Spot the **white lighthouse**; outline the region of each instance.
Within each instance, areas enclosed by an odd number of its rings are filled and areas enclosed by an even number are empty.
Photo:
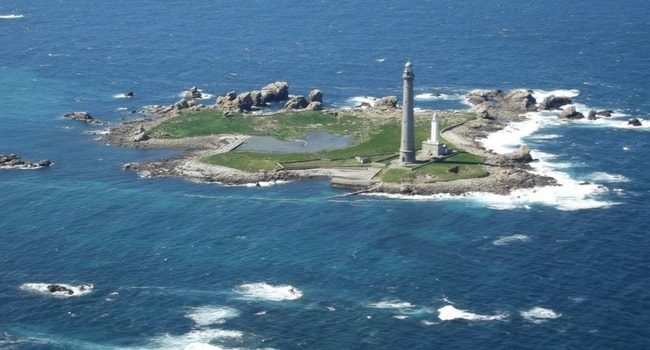
[[[439,121],[438,117],[436,113],[434,113],[431,122],[431,131],[430,138],[422,143],[422,147],[423,153],[429,156],[434,157],[438,157],[444,155],[448,153],[448,149],[444,143],[439,142]]]

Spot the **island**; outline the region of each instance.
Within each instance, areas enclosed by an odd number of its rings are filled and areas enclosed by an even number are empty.
[[[198,87],[189,88],[180,100],[170,105],[152,106],[143,111],[145,117],[124,121],[113,127],[100,140],[112,145],[140,148],[174,149],[182,151],[179,155],[147,162],[131,162],[124,164],[124,169],[137,171],[144,177],[181,177],[197,181],[230,185],[246,184],[260,187],[266,184],[322,177],[331,178],[331,185],[353,189],[355,194],[367,192],[424,195],[444,194],[461,195],[473,192],[485,192],[505,195],[519,189],[558,185],[555,179],[533,173],[530,163],[535,161],[525,144],[510,154],[498,154],[483,147],[480,140],[514,122],[525,120],[527,112],[541,110],[555,110],[562,119],[580,119],[586,116],[576,111],[570,98],[549,96],[538,103],[530,90],[472,90],[466,97],[472,107],[467,110],[451,111],[414,110],[413,105],[413,74],[411,62],[407,62],[402,76],[404,81],[402,105],[397,96],[387,96],[377,99],[369,98],[352,108],[324,109],[322,90],[314,89],[306,96],[289,94],[289,83],[278,81],[256,90],[239,93],[232,91],[217,97],[214,103],[203,104],[204,96]],[[345,139],[345,144],[322,142],[322,147],[314,150],[278,150],[269,140],[295,141],[306,146],[315,143],[308,138],[315,134],[331,136],[335,140]],[[588,112],[588,120],[611,116],[612,110]],[[85,121],[89,120],[83,113],[75,112]]]

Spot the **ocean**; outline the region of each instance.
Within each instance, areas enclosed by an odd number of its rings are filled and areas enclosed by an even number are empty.
[[[5,1],[0,4],[0,122],[0,153],[15,153],[28,160],[50,159],[55,166],[36,170],[1,169],[0,175],[2,219],[0,225],[0,349],[650,349],[650,263],[648,163],[650,120],[650,58],[650,4],[647,0],[601,1],[342,1],[225,2],[141,1],[84,2],[77,0]],[[98,141],[106,127],[65,119],[64,113],[81,110],[114,124],[136,117],[145,106],[171,104],[194,85],[213,98],[229,91],[250,91],[278,80],[289,82],[292,95],[306,95],[312,88],[322,89],[326,108],[350,107],[360,100],[401,94],[403,66],[409,59],[413,64],[416,109],[468,109],[463,96],[473,89],[532,89],[538,99],[551,94],[571,97],[579,111],[611,109],[614,116],[593,121],[560,121],[555,112],[530,113],[527,119],[481,141],[489,148],[503,153],[528,144],[535,159],[535,171],[555,177],[562,186],[514,192],[507,197],[475,192],[464,196],[407,197],[374,195],[345,196],[347,190],[331,187],[326,179],[284,183],[260,188],[199,183],[176,178],[141,178],[137,173],[122,169],[122,164],[173,156],[177,151],[120,148]],[[47,291],[50,284],[59,284],[74,293]],[[629,118],[641,119],[641,127],[628,126]]]

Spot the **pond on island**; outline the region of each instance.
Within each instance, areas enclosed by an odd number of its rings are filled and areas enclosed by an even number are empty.
[[[238,148],[238,150],[277,153],[302,153],[317,152],[343,148],[348,146],[352,135],[337,136],[324,132],[309,132],[305,137],[291,141],[283,141],[271,136],[251,136],[249,140]]]

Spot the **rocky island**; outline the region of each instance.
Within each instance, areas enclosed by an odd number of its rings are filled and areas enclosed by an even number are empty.
[[[22,159],[21,157],[13,153],[8,155],[6,154],[0,154],[0,169],[31,169],[44,168],[52,166],[53,164],[51,161],[46,159],[36,162]]]
[[[445,127],[439,134],[456,149],[455,153],[444,159],[433,159],[418,152],[417,163],[412,166],[403,166],[396,162],[397,153],[378,161],[364,161],[363,153],[356,157],[358,163],[352,166],[284,166],[256,171],[246,171],[205,162],[205,157],[233,151],[246,142],[250,136],[245,134],[216,134],[178,138],[151,133],[156,127],[181,115],[203,111],[218,111],[221,119],[252,115],[258,120],[272,118],[273,114],[252,114],[269,103],[284,103],[283,111],[304,110],[316,111],[337,118],[348,116],[369,121],[399,121],[401,112],[395,96],[384,97],[371,104],[361,105],[348,109],[331,110],[322,108],[322,91],[312,90],[307,97],[299,96],[289,98],[287,82],[275,82],[255,91],[240,93],[231,92],[217,98],[214,104],[202,105],[200,92],[193,88],[179,101],[171,105],[153,107],[147,112],[149,117],[123,122],[110,130],[103,140],[109,144],[128,147],[174,149],[184,151],[179,156],[142,163],[126,163],[123,168],[137,171],[147,177],[169,176],[225,184],[257,184],[278,181],[289,181],[319,177],[330,177],[333,185],[349,187],[356,191],[429,195],[443,193],[461,195],[470,192],[484,192],[507,194],[516,189],[555,185],[555,179],[531,173],[530,162],[534,161],[525,145],[511,154],[497,154],[486,149],[477,141],[513,122],[522,120],[526,112],[537,110],[540,106],[528,90],[516,90],[505,92],[498,90],[476,90],[469,93],[467,99],[473,106],[468,113],[473,117]],[[453,177],[454,173],[464,172],[453,160],[458,153],[478,155],[483,159],[478,166],[484,170],[474,175]],[[431,173],[417,171],[420,167],[439,162],[444,165],[451,177],[444,178]],[[390,169],[399,169],[405,173],[399,180],[385,181],[381,175]],[[544,101],[544,108],[554,108],[571,101]],[[429,119],[433,111],[418,111],[414,116],[419,120]],[[454,113],[441,112],[443,119]]]

